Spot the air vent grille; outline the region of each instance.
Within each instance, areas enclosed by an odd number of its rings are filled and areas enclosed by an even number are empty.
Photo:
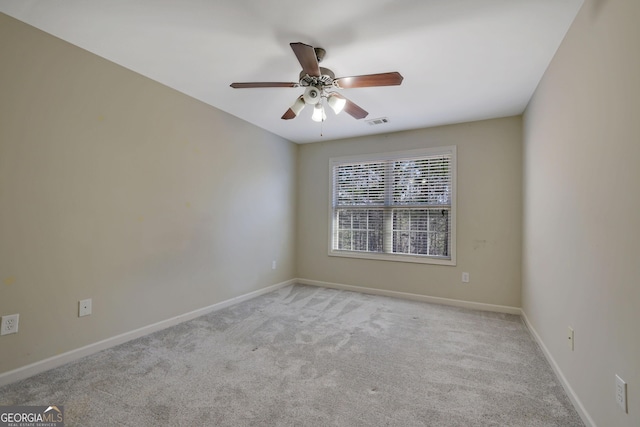
[[[368,120],[367,121],[367,122],[370,126],[386,124],[389,122],[389,119],[385,117],[381,117],[383,118],[379,118]]]

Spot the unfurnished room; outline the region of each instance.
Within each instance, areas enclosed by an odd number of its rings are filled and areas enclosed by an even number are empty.
[[[500,0],[206,1],[0,0],[0,426],[405,426],[640,427],[640,5],[637,0]]]

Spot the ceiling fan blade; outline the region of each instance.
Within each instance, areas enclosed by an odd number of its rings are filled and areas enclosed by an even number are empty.
[[[294,111],[290,108],[284,113],[284,114],[281,118],[281,119],[286,120],[288,120],[296,118],[297,116]]]
[[[318,77],[321,75],[316,54],[314,49],[312,46],[302,43],[299,42],[295,43],[289,43],[296,56],[304,72],[310,76],[314,77]]]
[[[235,82],[230,85],[230,87],[235,88],[264,88],[287,87],[298,87],[299,85],[298,83],[290,82],[255,82],[239,83]]]
[[[297,116],[296,115],[290,107],[282,116],[282,120],[288,120],[295,119]]]
[[[338,86],[338,87],[343,89],[350,88],[359,88],[366,87],[385,86],[400,85],[403,80],[403,76],[398,72],[388,72],[390,73],[385,73],[366,75],[336,78],[334,81]]]
[[[345,105],[343,109],[346,113],[359,120],[365,118],[369,113],[353,102],[346,98],[340,94],[334,92],[333,95],[346,101]]]

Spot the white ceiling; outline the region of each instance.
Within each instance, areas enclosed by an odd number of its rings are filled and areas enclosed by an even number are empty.
[[[294,142],[303,143],[412,129],[521,114],[584,0],[324,0],[313,2],[286,0],[0,0],[0,11]],[[289,42],[301,42],[326,49],[327,53],[321,65],[334,71],[337,77],[398,71],[405,77],[401,86],[343,89],[341,93],[371,113],[362,121],[343,113],[337,116],[329,109],[323,126],[310,120],[311,108],[307,108],[294,120],[280,120],[282,115],[302,92],[301,88],[231,89],[229,83],[257,81],[297,81],[301,67],[289,46]],[[387,116],[389,123],[372,127],[365,121]]]

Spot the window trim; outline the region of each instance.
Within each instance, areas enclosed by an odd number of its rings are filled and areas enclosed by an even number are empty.
[[[418,263],[439,265],[456,266],[456,258],[457,190],[457,146],[448,146],[389,152],[335,157],[329,158],[329,189],[328,218],[328,256],[388,261]],[[442,155],[443,154],[451,155],[451,182],[452,196],[451,200],[450,251],[451,255],[450,259],[439,258],[434,256],[387,253],[348,251],[333,249],[334,218],[333,199],[334,188],[333,173],[334,166],[344,163],[408,159],[413,157]]]

